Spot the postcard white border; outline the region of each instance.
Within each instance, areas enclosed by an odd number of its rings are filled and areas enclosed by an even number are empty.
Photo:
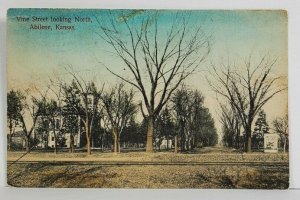
[[[300,56],[300,1],[290,0],[207,0],[112,0],[64,0],[53,0],[49,1],[31,0],[22,1],[10,0],[0,0],[0,103],[0,185],[1,199],[71,199],[128,199],[185,199],[244,199],[299,199],[300,195],[300,107],[300,94],[299,90],[300,84],[300,64],[299,60]],[[6,107],[6,25],[6,10],[9,8],[28,8],[26,7],[47,8],[122,8],[175,9],[283,9],[288,11],[289,29],[289,109],[290,131],[290,187],[289,191],[285,191],[223,190],[127,190],[123,189],[119,190],[95,189],[26,189],[10,188],[6,187],[6,143],[5,139]]]

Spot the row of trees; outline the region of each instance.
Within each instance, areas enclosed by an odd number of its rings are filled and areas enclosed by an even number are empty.
[[[271,130],[279,135],[280,146],[283,148],[284,152],[288,150],[288,118],[286,114],[284,117],[278,117],[272,121],[272,127],[269,127],[264,110],[261,110],[258,115],[254,125],[254,129],[251,136],[252,148],[261,149],[264,145],[264,135],[270,133]],[[242,125],[237,115],[234,115],[231,110],[227,110],[223,105],[220,118],[222,125],[222,129],[223,135],[222,140],[224,145],[231,148],[240,149],[245,146],[245,136],[242,131]]]
[[[40,98],[34,98],[33,96],[29,99],[20,91],[11,90],[7,95],[8,101],[8,123],[11,136],[16,125],[21,125],[26,141],[26,147],[27,153],[35,145],[32,140],[33,136],[40,139],[44,143],[44,147],[48,148],[49,133],[51,132],[54,136],[54,148],[56,154],[59,144],[62,144],[66,134],[70,134],[70,151],[74,152],[74,138],[76,134],[84,132],[85,136],[84,140],[86,144],[87,154],[91,154],[91,146],[108,146],[112,144],[114,152],[120,152],[122,141],[125,146],[138,146],[145,143],[146,135],[146,130],[149,118],[145,114],[141,123],[136,122],[136,117],[138,110],[138,104],[134,101],[135,94],[133,90],[126,90],[125,85],[122,83],[105,91],[103,85],[100,90],[96,86],[94,82],[86,82],[76,73],[69,70],[72,80],[69,84],[59,80],[55,81],[51,80],[47,90],[39,93]],[[156,119],[154,129],[154,135],[155,141],[161,141],[162,139],[175,140],[174,137],[180,141],[182,151],[190,150],[197,146],[203,146],[214,145],[217,141],[217,135],[213,120],[207,108],[203,107],[203,102],[204,98],[200,92],[196,91],[191,91],[183,87],[174,94],[170,103],[163,110]],[[172,106],[172,111],[168,110]]]
[[[209,54],[211,49],[211,37],[204,32],[198,24],[190,24],[190,15],[182,14],[177,13],[173,16],[169,27],[158,19],[161,17],[169,18],[171,16],[161,16],[161,12],[145,11],[125,11],[120,14],[109,13],[107,22],[98,21],[100,28],[99,36],[111,46],[114,52],[124,64],[125,68],[129,70],[128,76],[115,72],[110,68],[105,66],[111,73],[133,86],[139,91],[142,96],[148,119],[147,144],[147,152],[153,151],[153,138],[154,124],[160,113],[163,108],[183,81],[192,74],[197,71],[199,66],[205,61]],[[272,70],[277,60],[263,56],[259,61],[250,56],[237,67],[235,62],[226,64],[222,63],[218,65],[212,64],[209,70],[210,74],[207,80],[212,89],[224,100],[226,106],[221,106],[223,111],[228,108],[231,122],[230,123],[231,128],[239,132],[242,126],[245,134],[244,150],[251,153],[252,141],[253,123],[258,114],[265,104],[277,94],[286,89],[286,87],[282,87],[277,83],[282,77],[274,76]],[[181,116],[181,127],[192,127],[188,119],[195,116]],[[192,140],[193,137],[188,136],[187,141]],[[150,83],[150,87],[145,87],[146,83]],[[182,149],[184,145],[190,146],[187,144],[181,144]],[[181,109],[175,112],[181,112]]]
[[[8,94],[8,118],[10,134],[14,126],[20,123],[26,139],[26,149],[29,153],[33,131],[45,135],[43,138],[47,141],[50,130],[54,135],[55,153],[57,150],[57,144],[62,133],[70,133],[71,151],[74,151],[74,135],[79,132],[85,132],[85,138],[88,155],[91,153],[92,130],[98,128],[100,131],[101,125],[101,120],[112,130],[114,142],[114,149],[117,150],[117,145],[119,136],[124,128],[127,124],[130,117],[133,117],[136,112],[136,106],[133,100],[133,91],[126,92],[122,83],[116,87],[112,88],[104,94],[103,89],[98,90],[94,82],[83,81],[80,76],[72,71],[68,71],[73,78],[70,84],[65,83],[60,80],[52,81],[47,89],[44,93],[40,92],[40,98],[31,97],[31,102],[22,92],[11,90]],[[82,126],[84,131],[80,130]],[[100,106],[100,98],[102,103]]]
[[[221,106],[221,121],[223,125],[223,131],[226,136],[230,132],[235,137],[235,146],[238,146],[239,140],[239,134],[242,127],[244,134],[244,148],[246,152],[251,152],[252,145],[253,127],[254,121],[265,104],[271,100],[274,96],[287,89],[285,86],[279,84],[279,80],[283,77],[274,76],[272,70],[276,62],[276,59],[271,59],[266,56],[262,57],[259,61],[255,60],[250,56],[249,58],[238,64],[237,68],[237,63],[227,64],[228,65],[221,64],[217,67],[212,65],[211,75],[208,81],[211,87],[221,98],[226,100]]]
[[[222,123],[223,138],[223,142],[225,146],[233,148],[238,149],[244,148],[245,144],[245,136],[243,133],[242,129],[242,125],[237,115],[232,113],[232,111],[227,109],[223,107],[221,108],[223,108],[221,112],[222,113],[220,118]],[[254,129],[251,136],[252,142],[252,149],[253,147],[258,149],[263,148],[264,134],[270,133],[269,132],[269,126],[266,120],[266,116],[265,111],[261,110],[258,115],[257,120],[256,120]]]
[[[171,100],[173,103],[173,107],[177,121],[178,126],[181,140],[180,145],[181,149],[184,149],[188,150],[193,148],[196,146],[210,146],[216,144],[218,141],[218,139],[215,127],[214,122],[207,108],[203,106],[204,101],[204,97],[199,91],[195,90],[194,91],[188,90],[183,86],[183,87],[176,91],[174,95]]]
[[[205,144],[214,144],[216,139],[213,121],[207,109],[202,106],[203,98],[198,92],[179,88],[181,84],[192,74],[198,72],[198,68],[207,58],[211,50],[211,36],[201,29],[201,24],[191,22],[191,16],[185,12],[167,14],[157,11],[146,11],[142,10],[130,11],[125,10],[116,12],[107,11],[107,20],[96,19],[99,25],[98,36],[110,46],[112,51],[123,63],[124,68],[121,73],[102,63],[109,72],[134,88],[142,99],[139,108],[145,120],[147,132],[146,141],[146,152],[152,152],[157,124],[164,122],[162,128],[171,127],[170,121],[174,121],[180,138],[181,149],[189,149],[196,145],[198,140]],[[273,77],[271,71],[277,60],[268,59],[264,57],[257,63],[253,63],[251,57],[237,68],[232,64],[216,66],[212,65],[210,69],[211,76],[207,79],[212,89],[219,95],[227,101],[226,105],[234,119],[231,125],[237,129],[241,129],[234,124],[240,123],[245,133],[246,140],[245,151],[251,152],[251,138],[253,122],[258,113],[269,100],[284,89],[275,84],[280,77]],[[122,113],[116,106],[126,107],[124,102],[113,101],[114,95],[118,93],[118,87],[112,92],[107,95],[102,95],[103,89],[97,89],[92,82],[84,82],[76,73],[69,71],[73,78],[72,84],[68,85],[57,84],[57,104],[61,107],[63,100],[60,95],[68,91],[66,103],[71,111],[79,116],[84,125],[87,140],[88,154],[90,153],[91,130],[98,117],[109,124],[113,133],[115,151],[118,151],[122,131],[130,118],[123,116],[131,112],[136,113],[138,107],[134,106]],[[175,109],[174,120],[167,119],[168,109],[176,104]],[[106,114],[98,116],[96,111],[101,109]],[[104,106],[100,108],[97,103],[102,98]],[[131,92],[126,91],[127,99],[131,99]],[[167,24],[161,18],[171,20]],[[89,107],[90,99],[95,106]],[[34,106],[40,106],[37,101]],[[29,129],[28,135],[32,134]],[[38,113],[36,108],[34,114]],[[175,140],[180,139],[174,136]],[[92,95],[92,100],[88,97]],[[64,112],[61,108],[59,112]]]

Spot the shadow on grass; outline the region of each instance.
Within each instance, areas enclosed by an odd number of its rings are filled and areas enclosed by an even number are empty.
[[[19,181],[15,181],[23,178],[27,176],[31,176],[32,173],[38,171],[40,171],[47,167],[47,165],[45,164],[40,163],[38,164],[31,165],[29,164],[25,165],[24,169],[17,173],[12,173],[10,169],[16,166],[10,166],[7,170],[7,183],[12,186],[17,187],[22,187],[21,185],[17,184],[14,183]]]
[[[81,168],[77,166],[55,166],[40,164],[26,164],[25,166],[17,165],[8,169],[8,173],[7,180],[9,185],[16,187],[72,187],[103,187],[106,179],[112,178],[116,176],[116,174],[106,174],[103,170],[103,166],[97,166],[85,168]],[[93,181],[93,179],[97,179],[97,182]],[[92,184],[95,183],[95,185]]]
[[[207,169],[205,173],[199,173],[195,175],[196,184],[199,186],[204,185],[208,183],[214,188],[233,189],[287,189],[289,186],[289,173],[288,168],[265,168],[259,169],[255,168],[239,167],[232,168],[228,167],[224,168],[216,167],[211,167],[213,168]]]
[[[214,188],[235,189],[233,188],[270,189],[286,189],[289,185],[289,172],[288,167],[267,167],[263,168],[242,166],[215,166],[201,167],[173,166],[164,170],[158,167],[150,167],[146,168],[133,166],[129,167],[110,167],[96,166],[56,165],[50,165],[46,166],[42,164],[28,164],[24,165],[16,165],[8,169],[8,183],[13,186],[20,187],[55,187],[70,188],[79,187],[83,188],[87,187],[92,188],[105,188],[127,187],[127,185],[133,188]]]
[[[106,176],[103,172],[103,168],[102,166],[98,166],[90,168],[83,170],[77,169],[76,170],[74,166],[69,166],[64,169],[65,170],[60,170],[55,173],[54,173],[49,176],[45,176],[41,181],[41,185],[40,187],[89,187],[103,187],[105,180]],[[97,183],[96,185],[92,185],[93,179],[97,179]]]

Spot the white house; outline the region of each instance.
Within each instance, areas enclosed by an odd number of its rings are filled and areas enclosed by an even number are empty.
[[[50,131],[48,137],[48,147],[53,148],[55,147],[55,140],[54,131]],[[70,148],[71,133],[65,133],[63,136],[63,138],[65,139],[64,146],[62,147],[69,148]],[[74,146],[75,148],[80,146],[80,134],[78,133],[74,135]]]
[[[168,140],[164,139],[161,141],[160,148],[162,150],[167,149],[167,147],[170,148],[172,147],[172,140]]]

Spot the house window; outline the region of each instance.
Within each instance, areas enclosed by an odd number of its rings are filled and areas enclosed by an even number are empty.
[[[54,137],[53,138],[52,136],[51,141],[54,141]]]

